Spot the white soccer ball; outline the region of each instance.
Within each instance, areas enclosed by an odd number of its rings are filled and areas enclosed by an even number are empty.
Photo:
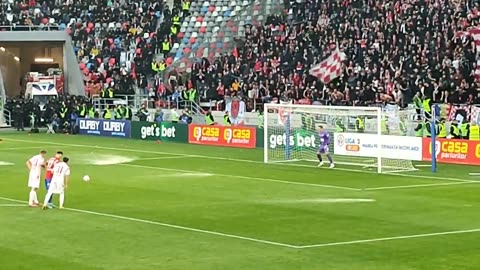
[[[84,175],[86,176],[83,176],[83,181],[87,182],[90,181],[90,177],[88,175]]]

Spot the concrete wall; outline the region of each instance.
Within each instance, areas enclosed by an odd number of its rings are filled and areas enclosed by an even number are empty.
[[[20,90],[21,66],[19,62],[15,61],[12,55],[6,52],[0,51],[0,68],[4,82],[5,92],[7,96],[15,96],[19,94]]]
[[[15,96],[18,90],[20,79],[30,70],[30,66],[36,57],[46,57],[53,58],[55,62],[62,68],[65,75],[65,85],[68,92],[75,95],[85,95],[83,81],[73,49],[69,35],[63,31],[19,31],[17,32],[0,32],[0,45],[8,49],[10,58],[13,59],[13,55],[20,57],[20,64],[16,63],[2,61],[7,59],[0,58],[0,65],[9,70],[10,74],[4,71],[5,83],[9,96]]]

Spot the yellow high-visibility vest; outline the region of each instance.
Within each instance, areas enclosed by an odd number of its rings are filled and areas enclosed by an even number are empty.
[[[170,49],[170,43],[167,41],[162,43],[162,47],[163,51],[169,51]]]
[[[469,140],[473,140],[478,141],[480,140],[480,127],[476,125],[474,126],[470,126],[470,129]]]

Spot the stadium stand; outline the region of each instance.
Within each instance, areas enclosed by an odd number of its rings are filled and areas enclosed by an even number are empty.
[[[134,83],[139,74],[147,73],[151,59],[155,57],[158,41],[164,34],[159,27],[162,21],[167,16],[162,17],[164,6],[162,1],[155,1],[151,0],[135,2],[121,1],[91,1],[87,0],[79,1],[38,1],[32,0],[28,1],[6,0],[0,4],[0,30],[27,30],[25,28],[43,30],[65,30],[71,34],[74,47],[79,63],[79,67],[83,73],[88,94],[99,94],[101,89],[105,87],[111,88],[115,94],[134,94]]]
[[[317,104],[367,105],[388,102],[393,102],[403,106],[412,102],[417,92],[437,103],[480,103],[478,47],[469,45],[480,35],[470,29],[479,25],[480,14],[478,1],[435,0],[385,1],[318,0],[298,1],[249,0],[175,1],[171,12],[162,1],[150,0],[132,3],[125,1],[31,1],[5,0],[0,3],[0,23],[12,29],[33,25],[53,29],[70,31],[89,95],[100,94],[102,89],[112,89],[115,94],[148,93],[153,90],[155,95],[169,96],[176,93],[169,83],[172,76],[184,78],[177,83],[188,88],[190,84],[199,91],[201,100],[219,100],[232,95],[247,99],[252,104],[293,98],[298,103]],[[310,69],[328,56],[337,45],[347,56],[343,75],[326,86],[308,73]]]
[[[477,47],[469,45],[475,38],[474,34],[461,34],[480,24],[479,4],[475,1],[367,1],[316,1],[285,1],[284,12],[265,15],[265,23],[248,24],[244,19],[245,27],[237,32],[242,35],[242,44],[232,51],[215,58],[211,63],[204,61],[192,67],[191,81],[195,85],[207,86],[209,93],[206,98],[220,99],[224,96],[236,95],[256,99],[259,103],[284,98],[295,99],[298,103],[318,104],[366,105],[393,101],[403,106],[412,102],[417,91],[432,99],[436,103],[480,103],[480,85],[478,81],[477,56],[479,52]],[[176,60],[180,58],[183,66],[188,66],[188,61],[181,57],[187,52],[196,58],[218,56],[218,43],[206,43],[198,47],[198,41],[188,42],[195,33],[195,25],[202,27],[203,19],[211,16],[200,17],[192,16],[180,31],[185,35],[182,45],[177,49]],[[323,85],[319,80],[308,73],[309,69],[327,57],[337,44],[346,55],[347,59],[343,75],[328,85]],[[200,7],[200,13],[214,10],[207,3]],[[229,33],[228,27],[220,27]],[[216,41],[222,35],[215,35]]]

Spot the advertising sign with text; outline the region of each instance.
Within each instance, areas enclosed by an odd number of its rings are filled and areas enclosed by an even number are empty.
[[[131,125],[130,121],[114,120],[92,119],[85,119],[77,119],[77,124],[79,128],[79,134],[88,135],[92,135],[114,137],[122,137],[129,138],[131,130]]]
[[[256,148],[256,128],[239,126],[231,126],[205,125],[200,125],[190,124],[188,130],[188,142],[192,144],[197,144],[221,146],[233,147],[248,148]]]
[[[459,140],[453,139],[445,139],[437,138],[435,144],[435,150],[436,158],[437,162],[442,163],[462,164],[473,165],[480,165],[480,141]],[[432,144],[430,138],[423,138],[423,151],[422,155],[424,161],[430,161],[432,154]]]
[[[339,155],[368,157],[377,157],[380,155],[385,158],[421,161],[422,159],[422,139],[418,137],[395,136],[389,135],[381,136],[380,141],[378,135],[371,134],[351,133],[334,133],[334,153]]]

